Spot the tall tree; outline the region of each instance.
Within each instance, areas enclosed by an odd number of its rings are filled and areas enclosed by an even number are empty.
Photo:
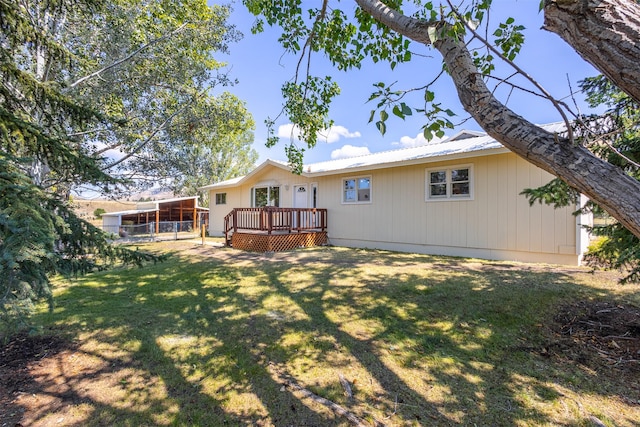
[[[100,103],[116,121],[113,126],[96,129],[97,154],[113,154],[103,169],[121,177],[132,178],[142,186],[152,185],[176,174],[187,174],[187,169],[168,171],[162,163],[169,160],[165,155],[187,140],[191,150],[195,143],[203,151],[210,140],[234,133],[252,131],[253,121],[240,100],[218,89],[234,83],[224,72],[225,64],[215,59],[213,53],[228,52],[228,44],[238,40],[240,36],[234,28],[225,23],[230,9],[218,5],[208,6],[205,0],[121,0],[108,3],[103,18],[89,23],[68,24],[69,30],[80,49],[90,48],[101,53],[93,67],[98,70],[97,78],[80,77],[73,84],[83,82],[79,91],[83,97]],[[237,160],[246,161],[247,153],[251,148],[247,145],[237,152]],[[232,110],[244,118],[223,121],[223,115]],[[171,183],[176,193],[183,193],[179,180]],[[188,137],[197,133],[201,138]]]
[[[160,0],[0,0],[0,304],[1,320],[11,322],[28,313],[33,301],[40,297],[50,297],[49,279],[54,273],[75,274],[109,266],[119,262],[138,264],[156,257],[111,244],[104,233],[77,217],[68,202],[69,190],[85,184],[106,192],[118,186],[126,185],[125,174],[135,174],[135,155],[144,150],[159,137],[167,133],[174,121],[189,115],[190,108],[197,103],[213,103],[212,86],[229,83],[227,77],[218,71],[224,66],[212,56],[239,36],[226,22],[230,10],[221,6],[208,7],[205,0],[164,1]],[[121,151],[117,159],[105,155],[111,148]],[[250,128],[250,120],[241,123],[242,132]],[[194,128],[205,128],[210,122],[194,123]],[[164,138],[165,146],[172,141]]]
[[[212,182],[217,182],[248,173],[257,160],[258,154],[252,147],[254,122],[242,103],[233,95],[225,93],[213,99],[207,98],[195,102],[189,113],[176,120],[171,127],[144,150],[138,158],[138,167],[145,175],[154,177],[160,181],[177,195],[188,196],[199,195],[202,206],[208,206],[208,193],[198,189]]]
[[[492,31],[474,31],[491,10],[491,0],[471,1],[466,9],[456,8],[449,2],[354,0],[354,8],[323,0],[317,7],[302,11],[302,1],[258,0],[243,0],[248,9],[271,25],[280,25],[284,31],[280,40],[287,51],[304,55],[323,50],[338,69],[346,70],[358,67],[366,57],[394,64],[412,60],[411,41],[430,47],[441,55],[443,66],[455,85],[462,106],[486,132],[521,157],[558,177],[605,209],[636,236],[640,237],[640,182],[615,165],[604,160],[577,142],[572,134],[559,135],[548,132],[517,114],[496,98],[487,78],[494,69],[493,60],[499,57],[515,68],[517,74],[529,77],[513,63],[523,43],[522,28],[511,18]],[[636,0],[544,0],[540,4],[545,16],[545,29],[559,34],[578,52],[636,101],[640,100],[637,83],[640,79],[640,7]],[[311,76],[309,69],[300,70],[299,79],[283,87],[286,98],[285,111],[291,120],[301,128],[303,137],[313,147],[316,131],[329,126],[327,103],[338,93],[332,79]],[[380,98],[378,126],[383,132],[389,109],[400,118],[418,111],[432,121],[425,126],[426,133],[439,133],[450,123],[447,118],[448,110],[434,102],[434,94],[426,86],[423,105],[416,108],[408,105],[382,85],[382,91],[372,96]],[[532,87],[565,117],[568,125],[571,118],[565,105],[550,96],[533,80]],[[469,49],[470,42],[482,41],[483,55]],[[290,162],[300,162],[300,151],[290,146]],[[264,22],[259,19],[254,31],[260,31]],[[486,40],[481,34],[493,34],[493,41]]]

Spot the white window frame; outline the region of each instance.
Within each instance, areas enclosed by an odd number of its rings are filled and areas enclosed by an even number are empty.
[[[215,193],[215,204],[218,205],[226,205],[226,198],[227,194],[226,192],[223,192],[219,193]],[[220,202],[219,201],[219,200],[219,195],[221,199],[225,199]]]
[[[473,164],[465,164],[461,165],[455,165],[436,168],[430,168],[425,170],[425,201],[429,202],[444,201],[465,201],[474,200],[474,171]],[[452,170],[468,169],[469,194],[457,195],[452,193],[453,184],[452,177]],[[431,196],[431,172],[445,172],[445,181],[441,183],[446,185],[446,195]]]
[[[349,205],[360,204],[371,204],[373,196],[372,186],[372,179],[371,175],[364,175],[362,176],[358,176],[346,177],[341,180],[341,203]],[[369,183],[369,189],[368,196],[367,200],[358,200],[359,182],[363,179],[367,179]],[[355,188],[351,191],[355,191],[355,200],[346,200],[345,181],[355,180]]]
[[[267,206],[280,206],[282,196],[281,185],[264,184],[260,184],[251,188],[251,207],[256,207],[256,200],[255,193],[257,189],[267,189]],[[274,198],[272,195],[272,191],[274,188],[278,188],[278,203],[274,205]]]

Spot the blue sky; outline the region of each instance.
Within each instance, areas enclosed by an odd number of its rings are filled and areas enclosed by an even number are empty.
[[[411,63],[401,64],[392,72],[387,64],[366,63],[362,69],[345,72],[334,71],[322,56],[317,55],[312,64],[315,72],[330,73],[341,86],[341,94],[331,107],[331,115],[336,125],[329,134],[329,138],[320,138],[316,147],[305,152],[305,164],[348,156],[390,150],[423,143],[421,128],[425,121],[414,115],[410,120],[390,119],[385,136],[379,133],[374,123],[367,123],[374,104],[366,102],[373,90],[373,84],[382,81],[389,83],[396,82],[396,89],[408,89],[421,86],[433,79],[440,69],[441,61],[438,53],[413,42],[412,50],[431,58],[415,56]],[[292,78],[297,58],[285,54],[277,41],[279,31],[270,29],[258,35],[251,34],[250,29],[255,19],[237,2],[229,22],[245,35],[243,40],[230,46],[231,54],[218,58],[227,61],[231,77],[240,80],[237,85],[227,89],[245,102],[256,123],[254,147],[260,155],[259,163],[267,159],[285,160],[284,146],[289,142],[291,124],[283,117],[276,122],[282,138],[276,147],[268,149],[264,146],[267,136],[267,130],[264,121],[267,117],[275,118],[280,112],[282,101],[280,89],[282,83]],[[548,92],[572,105],[569,82],[574,91],[578,89],[577,82],[585,77],[597,75],[595,69],[579,57],[577,53],[555,34],[542,30],[543,16],[538,11],[539,0],[494,0],[492,15],[493,28],[510,16],[526,27],[525,33],[526,41],[516,63],[540,83]],[[560,116],[549,104],[530,95],[510,93],[507,104],[518,113],[534,123],[543,124],[562,120]],[[446,134],[450,136],[462,129],[482,130],[462,110],[449,76],[443,75],[436,86],[436,97],[446,107],[457,113],[452,122],[461,124]],[[587,109],[577,94],[578,105],[583,113]],[[342,7],[354,7],[348,2],[341,2]],[[501,94],[501,99],[507,99],[507,93],[504,89]]]

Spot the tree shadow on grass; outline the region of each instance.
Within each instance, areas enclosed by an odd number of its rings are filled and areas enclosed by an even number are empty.
[[[558,390],[570,391],[576,382],[593,394],[611,394],[599,386],[597,375],[577,367],[567,371],[537,353],[545,341],[539,327],[560,299],[587,293],[563,273],[525,272],[510,269],[480,270],[465,267],[465,260],[370,251],[316,250],[267,256],[220,249],[224,257],[200,258],[197,252],[175,256],[172,261],[138,270],[119,270],[88,277],[58,292],[56,312],[35,319],[52,323],[78,336],[81,352],[96,360],[96,371],[81,376],[67,372],[56,380],[84,407],[87,425],[175,424],[180,425],[347,425],[345,420],[288,388],[274,374],[274,368],[293,376],[299,384],[319,395],[334,400],[368,421],[379,420],[391,425],[501,425],[554,423],[544,405],[575,405]],[[110,376],[113,380],[105,389],[113,398],[100,398],[86,388]],[[343,373],[354,382],[355,400],[345,398],[337,374]],[[568,416],[566,424],[583,422],[588,413]],[[623,415],[617,421],[633,423]]]
[[[125,390],[125,394],[117,396],[110,405],[93,398],[81,389],[75,389],[76,379],[72,375],[60,374],[57,382],[66,384],[54,391],[68,404],[90,403],[91,408],[84,418],[83,425],[149,425],[162,424],[193,425],[280,425],[303,422],[297,425],[322,425],[334,418],[333,414],[311,409],[273,379],[256,348],[271,341],[268,334],[259,337],[251,326],[262,319],[249,316],[261,297],[241,294],[238,275],[245,279],[260,273],[250,268],[231,268],[198,263],[179,267],[170,263],[147,269],[147,274],[119,271],[94,276],[101,284],[96,287],[78,284],[69,288],[59,296],[57,313],[43,316],[69,329],[76,329],[84,344],[80,349],[106,367],[83,377],[90,382],[105,374],[116,375],[120,369],[129,369],[128,377],[106,385],[106,393],[114,393],[114,389]],[[43,410],[32,419],[33,423],[43,422],[59,404]],[[44,388],[52,386],[50,381],[33,378]],[[153,382],[143,394],[138,389],[145,381]],[[212,288],[204,284],[213,276],[216,283]],[[140,400],[138,405],[123,403],[130,399]]]

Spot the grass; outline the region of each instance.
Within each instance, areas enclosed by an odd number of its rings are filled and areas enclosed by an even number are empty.
[[[588,426],[593,415],[608,425],[631,426],[640,418],[640,406],[630,403],[628,385],[616,383],[615,375],[540,354],[549,338],[547,327],[559,306],[572,300],[609,299],[639,305],[638,287],[619,287],[611,274],[590,274],[588,269],[517,265],[506,263],[332,247],[263,255],[200,247],[192,243],[172,242],[141,246],[147,250],[173,253],[168,262],[137,269],[118,269],[55,284],[55,311],[40,310],[35,320],[46,327],[69,335],[78,345],[89,370],[90,382],[66,382],[81,398],[70,416],[84,425],[350,425],[346,420],[280,383],[278,375],[286,375],[315,394],[338,403],[371,424],[376,421],[391,425],[547,425]],[[354,399],[348,400],[338,380],[341,373],[353,384]]]

